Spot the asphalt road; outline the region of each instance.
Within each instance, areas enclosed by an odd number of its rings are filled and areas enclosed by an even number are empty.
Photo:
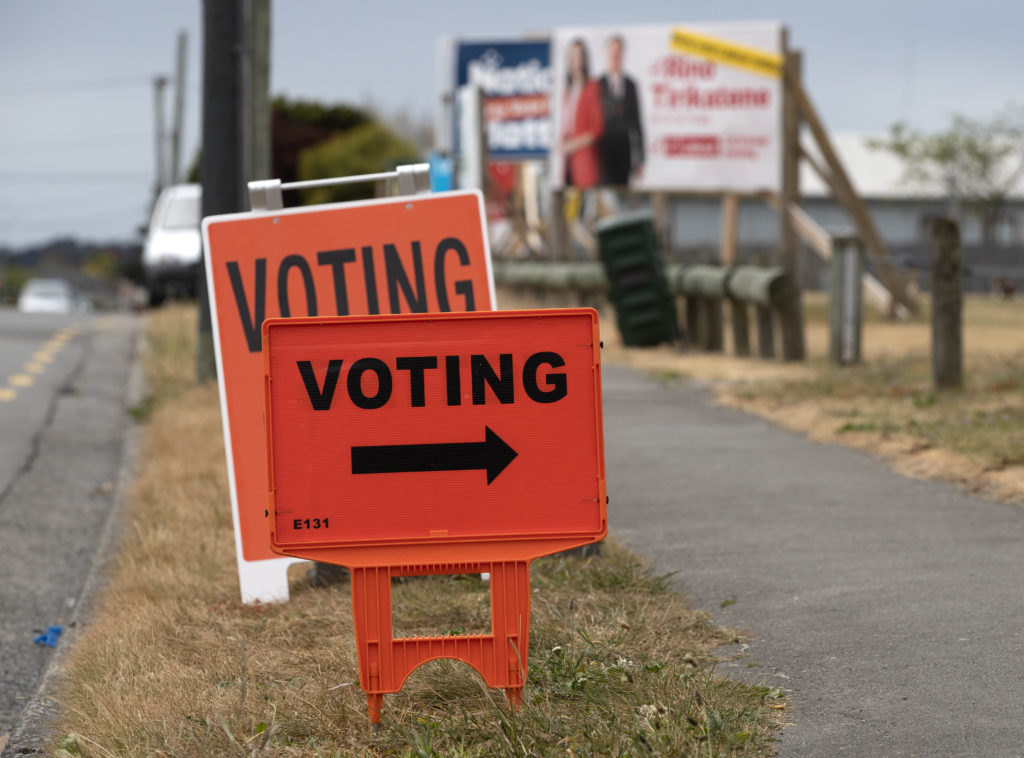
[[[64,626],[72,619],[110,512],[122,454],[122,441],[130,420],[124,401],[138,319],[125,315],[36,315],[0,308],[0,738],[13,729],[55,650],[32,643],[37,633],[52,625]]]
[[[900,477],[864,452],[817,444],[747,414],[712,406],[694,385],[666,388],[637,372],[605,366],[603,376],[610,527],[628,545],[653,559],[659,570],[678,570],[680,586],[696,607],[710,610],[718,622],[751,632],[745,656],[723,672],[791,690],[787,727],[781,737],[781,756],[1024,756],[1024,509],[964,495],[949,485]]]

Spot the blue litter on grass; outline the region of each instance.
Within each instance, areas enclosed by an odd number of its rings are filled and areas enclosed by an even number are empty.
[[[62,632],[63,628],[62,626],[49,626],[45,632],[36,636],[33,643],[52,647],[57,647],[57,641]]]

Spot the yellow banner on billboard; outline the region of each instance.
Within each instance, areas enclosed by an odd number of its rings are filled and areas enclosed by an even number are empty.
[[[783,59],[781,55],[749,47],[677,27],[672,30],[670,45],[677,52],[696,56],[772,78],[779,78],[782,74]]]

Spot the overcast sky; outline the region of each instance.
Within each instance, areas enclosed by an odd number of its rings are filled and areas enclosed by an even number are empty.
[[[1024,3],[1008,0],[927,0],[867,0],[839,3],[812,0],[687,3],[676,0],[523,0],[499,3],[482,0],[362,0],[272,0],[272,93],[332,102],[375,102],[384,112],[406,109],[430,119],[434,111],[436,42],[441,36],[513,37],[562,25],[778,20],[789,26],[791,46],[804,50],[805,82],[828,127],[835,131],[880,132],[900,118],[921,129],[942,129],[954,111],[987,118],[1010,102],[1024,103]],[[172,73],[177,31],[189,33],[185,143],[186,162],[191,162],[200,135],[201,0],[0,0],[0,245],[18,246],[72,234],[90,240],[130,240],[145,217],[155,173],[152,77]]]

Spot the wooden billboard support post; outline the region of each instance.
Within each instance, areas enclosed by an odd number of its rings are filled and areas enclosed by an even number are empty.
[[[727,193],[722,196],[721,212],[720,261],[723,266],[730,267],[735,266],[738,231],[739,211],[739,196],[735,193]],[[730,297],[730,317],[732,329],[734,353],[739,356],[750,356],[749,321],[747,303]]]
[[[891,295],[890,314],[895,316],[904,307],[908,313],[916,313],[919,309],[917,301],[907,292],[906,280],[889,260],[891,255],[866,206],[857,193],[842,164],[829,138],[826,130],[798,77],[788,65],[784,71],[786,96],[794,101],[800,119],[808,126],[822,159],[823,163],[816,160],[797,143],[795,157],[803,156],[820,176],[852,219],[859,235],[864,241],[867,251],[875,260],[880,279]],[[782,208],[785,216],[790,204],[782,197]]]
[[[756,308],[758,341],[758,357],[768,359],[774,358],[775,354],[774,339],[774,324],[772,311],[770,307],[758,305]]]
[[[728,192],[722,195],[721,208],[720,256],[720,263],[727,268],[735,265],[738,233],[739,209],[739,197],[736,193]],[[736,355],[750,356],[749,321],[747,314],[747,305],[735,299],[730,298],[730,318],[732,329],[734,351]]]
[[[670,249],[671,245],[671,236],[669,231],[668,216],[668,195],[664,192],[655,192],[650,194],[650,200],[651,206],[657,238],[662,250],[666,251]]]
[[[550,259],[556,261],[567,260],[569,256],[567,247],[568,231],[564,209],[565,189],[552,189],[551,194],[550,210],[551,218],[549,229]]]
[[[749,357],[751,353],[749,331],[749,321],[747,304],[737,299],[730,299],[731,307],[731,320],[734,354],[743,357]]]
[[[780,264],[786,269],[788,288],[780,315],[782,343],[782,357],[784,361],[799,361],[805,359],[805,352],[798,239],[790,215],[784,212],[780,216]],[[783,96],[783,149],[782,181],[780,195],[783,208],[788,208],[790,204],[799,202],[799,164],[800,114],[794,89],[800,87],[801,67],[801,52],[788,50],[787,39],[787,30],[783,30],[784,79]]]
[[[726,193],[722,195],[721,212],[720,261],[724,266],[732,266],[736,261],[736,253],[738,233],[739,211],[739,196],[735,193]]]

